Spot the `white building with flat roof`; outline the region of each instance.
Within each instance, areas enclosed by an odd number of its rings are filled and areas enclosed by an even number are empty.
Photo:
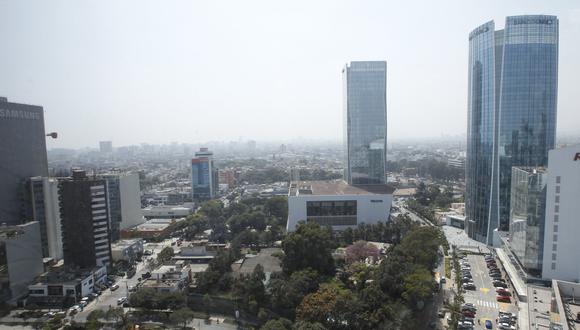
[[[542,277],[546,279],[554,279],[575,282],[580,282],[580,258],[578,240],[580,236],[580,145],[568,147],[549,151],[548,170],[548,178],[546,196],[546,212],[544,235],[544,243]]]
[[[142,209],[142,213],[145,218],[149,220],[150,219],[163,219],[161,218],[170,219],[186,217],[193,214],[193,209],[189,207],[181,206],[167,206],[150,206]]]
[[[289,190],[287,231],[294,231],[300,221],[314,221],[324,226],[329,225],[335,230],[342,230],[362,223],[371,224],[388,221],[391,207],[393,188],[386,185],[350,185],[341,179],[333,181],[301,181],[291,182]]]

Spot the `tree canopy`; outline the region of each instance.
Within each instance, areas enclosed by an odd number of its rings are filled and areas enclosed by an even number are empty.
[[[288,234],[282,242],[282,247],[284,254],[282,262],[283,270],[287,273],[291,274],[295,271],[310,268],[323,275],[332,274],[334,271],[334,261],[330,252],[334,246],[332,238],[332,233],[330,229],[320,227],[316,222],[301,223],[297,228],[295,232]]]

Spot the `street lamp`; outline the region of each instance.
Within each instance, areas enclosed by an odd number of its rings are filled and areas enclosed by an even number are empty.
[[[56,132],[52,132],[45,135],[48,137],[52,137],[50,138],[56,139],[58,137],[58,133]]]

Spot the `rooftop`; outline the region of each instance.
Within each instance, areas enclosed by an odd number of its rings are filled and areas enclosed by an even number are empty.
[[[554,292],[555,303],[550,311],[550,321],[554,324],[560,324],[563,330],[570,330],[579,328],[576,323],[578,314],[580,311],[580,284],[571,282],[552,280],[552,289]]]
[[[271,255],[282,250],[278,248],[265,248],[260,251],[258,255],[249,257],[247,256],[243,261],[239,269],[239,272],[248,274],[253,272],[254,268],[259,264],[261,264],[263,268],[265,273],[272,273],[281,271],[281,261],[279,258]]]
[[[363,195],[386,194],[392,194],[394,190],[393,188],[387,185],[349,185],[343,180],[335,180],[331,181],[295,181],[290,184],[289,192],[289,196],[310,195]]]
[[[133,239],[126,239],[120,240],[111,244],[111,249],[120,248],[124,248],[129,247],[143,240],[140,238],[135,238]]]

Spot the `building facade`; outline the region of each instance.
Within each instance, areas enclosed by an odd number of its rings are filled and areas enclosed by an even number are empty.
[[[558,63],[558,20],[555,16],[537,15],[507,17],[504,30],[496,31],[493,20],[474,29],[469,36],[468,103],[468,120],[466,174],[466,191],[467,233],[472,238],[491,245],[493,230],[508,231],[509,223],[512,166],[547,166],[547,151],[554,147],[556,118]]]
[[[113,244],[111,248],[112,254],[112,258],[114,262],[122,261],[123,260],[132,263],[139,257],[144,253],[144,247],[143,240],[139,238],[134,238],[136,239],[120,240]]]
[[[28,204],[24,202],[28,197],[24,188],[27,180],[34,176],[47,176],[48,174],[43,107],[9,102],[4,98],[0,98],[0,223],[5,223],[9,225],[16,225],[31,220],[31,216]]]
[[[73,269],[65,267],[61,267],[40,275],[37,281],[28,286],[28,294],[27,305],[49,308],[67,308],[77,303],[83,298],[94,292],[99,290],[100,285],[106,281],[107,275],[107,270],[105,266],[101,266],[90,269]]]
[[[511,206],[509,231],[510,235],[509,247],[527,273],[532,276],[537,278],[541,277],[542,270],[545,216],[546,187],[547,181],[547,171],[543,168],[517,167],[513,167],[512,171],[511,194]]]
[[[544,238],[544,244],[542,276],[546,279],[553,279],[576,282],[580,282],[580,256],[577,249],[580,230],[580,222],[578,218],[580,211],[580,145],[568,147],[549,151],[548,172],[548,178],[546,198],[546,211]]]
[[[59,200],[58,185],[58,181],[56,178],[40,177],[34,177],[30,179],[30,189],[32,206],[33,220],[39,222],[43,257],[47,258],[49,257],[55,260],[63,259],[62,235]]]
[[[308,222],[313,221],[323,226],[330,226],[335,230],[341,230],[355,227],[362,223],[371,224],[388,221],[392,202],[393,189],[384,185],[348,185],[345,181],[339,180],[337,181],[300,181],[291,183],[288,196],[288,214],[287,231],[294,231],[301,221]]]
[[[353,61],[343,69],[343,113],[345,165],[345,180],[352,185],[386,184],[386,157],[387,125],[386,92],[386,79],[387,65],[385,61],[367,61],[363,62]]]
[[[7,303],[13,303],[28,292],[27,285],[43,272],[43,266],[40,233],[40,227],[38,222],[29,222],[25,224],[14,226],[8,226],[0,228],[0,302]]]
[[[200,151],[196,152],[195,155],[191,162],[192,166],[192,196],[193,200],[213,199],[217,194],[218,190],[218,172],[213,160],[213,153],[206,148],[200,148]]]
[[[115,241],[119,239],[121,230],[136,226],[144,222],[141,211],[140,192],[140,187],[139,176],[135,173],[113,173],[99,176],[106,180],[107,186],[108,205],[110,213],[111,241]]]
[[[84,171],[74,169],[72,178],[64,179],[59,183],[60,207],[62,230],[64,263],[68,266],[75,266],[82,269],[92,268],[98,266],[109,265],[111,260],[111,254],[108,201],[105,179],[89,178]]]

